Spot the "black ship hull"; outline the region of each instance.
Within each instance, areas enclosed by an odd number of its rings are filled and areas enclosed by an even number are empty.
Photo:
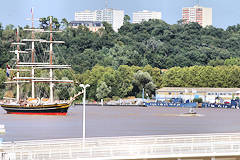
[[[7,113],[8,114],[18,114],[35,115],[66,115],[70,104],[66,103],[61,103],[57,104],[42,105],[32,106],[26,106],[5,104],[1,105],[1,106]]]

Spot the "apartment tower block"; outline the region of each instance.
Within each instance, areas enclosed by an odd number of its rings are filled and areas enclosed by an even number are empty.
[[[87,10],[85,11],[75,12],[75,21],[94,21],[107,22],[112,25],[113,29],[117,32],[119,28],[123,25],[124,17],[124,11],[122,10],[116,10],[108,8],[105,9],[92,11]]]
[[[196,22],[203,27],[205,27],[209,25],[212,25],[212,8],[208,8],[202,7],[198,5],[197,5],[193,7],[187,7],[182,9],[182,17],[183,23],[188,24],[186,23],[192,22]]]
[[[147,21],[151,19],[162,19],[162,13],[160,12],[156,12],[144,10],[142,11],[134,12],[133,15],[133,23],[140,23],[144,21]]]

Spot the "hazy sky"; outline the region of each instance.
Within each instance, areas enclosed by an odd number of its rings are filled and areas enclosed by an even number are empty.
[[[50,15],[59,18],[59,19],[66,18],[70,21],[74,19],[74,12],[77,11],[103,9],[105,5],[105,0],[1,0],[0,11],[0,22],[4,25],[11,24],[23,26],[31,23],[25,20],[25,19],[31,16],[31,7],[34,7],[36,17],[45,17]],[[132,17],[132,12],[136,11],[145,10],[160,11],[162,12],[163,20],[170,24],[176,23],[181,17],[181,8],[186,7],[193,6],[195,0],[109,0],[109,8],[120,9],[125,11],[125,13]],[[205,7],[209,7],[213,8],[213,25],[216,27],[220,27],[225,29],[227,26],[234,25],[240,23],[240,0],[200,0],[200,5]]]

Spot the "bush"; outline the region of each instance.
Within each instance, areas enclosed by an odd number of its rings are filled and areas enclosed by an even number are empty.
[[[115,101],[117,101],[121,98],[117,96],[114,96],[111,98]]]
[[[192,101],[195,102],[202,103],[203,102],[202,98],[196,98]]]
[[[104,102],[112,101],[111,100],[111,98],[104,98]]]

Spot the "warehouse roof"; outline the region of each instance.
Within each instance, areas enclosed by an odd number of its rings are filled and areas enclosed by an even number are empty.
[[[157,92],[186,92],[184,93],[189,92],[199,92],[197,93],[202,92],[227,92],[240,93],[240,88],[193,88],[177,87],[164,87],[162,88],[157,90]]]

